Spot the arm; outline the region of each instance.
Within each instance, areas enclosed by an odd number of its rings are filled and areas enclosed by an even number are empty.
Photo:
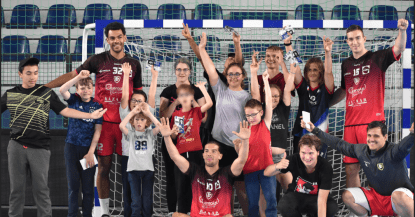
[[[265,72],[264,72],[262,76],[264,84],[265,96],[265,107],[266,105],[265,112],[264,121],[268,129],[270,129],[270,127],[272,119],[272,111],[273,113],[272,104],[272,99],[271,92],[268,79],[269,77],[269,75],[267,71]]]
[[[102,117],[103,115],[107,110],[102,108],[94,111],[93,113],[87,113],[83,112],[73,109],[66,107],[66,108],[62,110],[59,114],[66,117],[78,119],[97,119]]]
[[[191,48],[195,54],[196,56],[199,60],[203,68],[206,70],[205,68],[202,60],[201,57],[198,45],[196,43],[191,35],[190,30],[189,32],[188,24],[185,25],[183,22],[182,26],[183,25],[182,35],[187,39],[189,44]]]
[[[333,42],[332,40],[323,36],[323,40],[325,52],[325,74],[324,72],[325,85],[331,93],[332,92],[334,91],[334,79],[332,71],[332,56],[331,54]]]
[[[95,124],[95,131],[92,140],[90,148],[88,152],[84,157],[86,160],[87,169],[88,168],[92,167],[95,165],[94,158],[94,153],[96,149],[98,141],[99,141],[100,136],[102,128],[102,124]]]
[[[330,190],[327,190],[319,189],[318,194],[318,217],[326,217],[327,206],[327,202],[328,196],[330,192]]]
[[[45,86],[51,88],[59,87],[63,85],[65,83],[77,76],[77,72],[78,71],[74,70],[70,72],[62,75],[50,82],[44,85]]]
[[[206,101],[206,103],[205,104],[201,106],[201,112],[204,113],[210,108],[213,106],[213,102],[207,91],[205,87],[206,82],[198,82],[195,86],[199,88],[203,94]]]
[[[231,168],[232,173],[235,177],[240,175],[247,160],[249,151],[249,139],[251,132],[250,126],[249,126],[247,121],[243,121],[243,122],[244,123],[240,122],[240,133],[235,133],[237,132],[233,131],[234,134],[238,136],[241,140],[242,145],[240,146],[240,150],[236,153],[238,153],[238,158],[232,163]]]
[[[259,84],[258,81],[257,72],[259,68],[261,61],[262,63],[262,57],[258,63],[256,56],[256,55],[260,54],[254,50],[254,52],[252,56],[252,64],[250,65],[251,77],[251,94],[252,98],[257,100],[260,101],[261,101]]]
[[[90,76],[90,72],[87,70],[82,70],[79,74],[61,86],[59,90],[60,93],[66,101],[67,100],[69,99],[71,94],[70,95],[69,89],[74,85],[80,80],[86,78]]]
[[[129,63],[128,62],[124,62],[122,66],[123,74],[122,94],[121,101],[121,108],[123,109],[127,108],[130,95],[129,97],[129,94],[130,93],[129,86],[129,75],[131,71],[131,67]]]
[[[290,71],[295,73],[295,80],[294,78],[295,85],[297,85],[301,82],[302,78],[302,76],[301,71],[299,67],[294,71],[291,67],[293,66],[291,63],[290,67]],[[291,43],[292,37],[292,36],[288,31],[287,33],[289,37],[283,40],[284,44],[290,44],[289,46],[285,45],[286,54],[287,53],[293,50],[292,45],[292,41]],[[286,76],[286,71],[285,73],[284,68],[288,71],[286,67],[285,62],[284,65],[281,65],[283,69],[285,83],[286,82],[287,84],[288,74]]]
[[[281,169],[286,169],[289,165],[289,161],[290,160],[286,159],[286,154],[284,151],[284,156],[282,160],[279,163],[270,165],[264,170],[264,175],[267,176],[274,176],[280,173],[281,173]]]
[[[207,33],[203,32],[199,46],[199,49],[202,62],[203,61],[205,69],[209,77],[209,79],[211,86],[215,86],[217,84],[219,77],[216,71],[216,69],[214,65],[205,48],[206,47],[207,39],[206,34]]]
[[[129,122],[133,116],[141,111],[141,107],[140,106],[136,106],[121,122],[119,126],[121,131],[124,135],[128,135],[129,131],[127,127],[126,126]]]
[[[173,101],[168,107],[169,99],[162,97],[160,99],[160,113],[161,117],[170,118],[174,111],[175,111],[177,104],[178,106],[179,101],[177,100]]]
[[[411,133],[400,141],[399,144],[395,145],[391,150],[391,156],[394,161],[401,161],[410,153],[411,149],[414,145],[414,122],[411,127],[410,130]]]
[[[156,126],[153,130],[153,135],[157,135],[159,133],[159,129],[160,123],[154,115],[150,111],[149,105],[150,107],[150,105],[144,102],[142,102],[141,105],[139,105],[141,108],[141,112],[142,110],[143,114],[150,118],[150,119],[155,126]]]
[[[7,110],[7,92],[5,92],[1,98],[1,113],[2,113]]]
[[[186,173],[189,168],[190,165],[188,161],[182,156],[180,154],[174,144],[170,136],[172,133],[171,128],[170,130],[169,120],[165,118],[161,118],[160,125],[159,123],[160,132],[164,138],[166,145],[166,147],[171,159],[172,159],[181,172]]]
[[[299,70],[299,66],[294,67],[294,63],[293,65],[292,63],[290,68],[292,72],[289,75],[284,88],[283,98],[282,98],[284,103],[286,106],[290,106],[291,104],[291,90],[292,92],[295,88],[294,80],[296,75],[295,76],[295,71]]]
[[[148,94],[148,104],[153,108],[155,108],[155,98],[157,87],[158,71],[155,70],[153,65],[151,69],[152,77],[152,78]]]
[[[398,26],[399,31],[398,35],[396,39],[395,44],[393,47],[393,51],[396,56],[398,56],[405,50],[406,40],[407,42],[406,36],[407,38],[406,32],[408,25],[408,21],[404,19],[400,19],[399,18],[397,28]]]
[[[242,51],[240,41],[241,36],[240,35],[238,36],[234,33],[232,33],[233,40],[234,44],[235,52],[235,62],[237,63],[241,63],[242,65],[243,59]]]
[[[346,97],[346,93],[344,89],[341,87],[339,88],[334,92],[333,97],[329,104],[329,107],[333,106],[338,103]]]

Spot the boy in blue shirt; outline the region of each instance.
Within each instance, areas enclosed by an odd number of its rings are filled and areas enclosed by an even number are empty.
[[[103,119],[69,119],[68,130],[64,152],[66,168],[66,172],[68,181],[68,217],[76,217],[78,213],[78,194],[81,181],[83,198],[82,204],[83,216],[88,217],[92,216],[92,212],[94,196],[94,177],[96,169],[94,161],[94,154],[101,132]],[[88,71],[83,69],[77,76],[66,83],[59,90],[64,99],[68,103],[68,107],[81,111],[89,113],[102,108],[102,105],[94,100],[91,96],[93,92],[93,82]],[[85,157],[87,169],[83,170],[79,161]],[[76,88],[76,94],[71,94],[68,90],[75,84]]]

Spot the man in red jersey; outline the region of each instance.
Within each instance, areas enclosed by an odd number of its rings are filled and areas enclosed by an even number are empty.
[[[368,51],[365,47],[366,38],[361,27],[356,25],[352,25],[346,30],[347,42],[352,51],[353,55],[342,62],[342,74],[341,87],[335,91],[331,105],[334,105],[346,97],[346,112],[344,134],[344,140],[353,144],[361,144],[366,142],[366,129],[368,124],[373,121],[385,121],[384,110],[385,73],[389,66],[396,61],[400,59],[401,53],[405,50],[406,40],[406,30],[408,26],[408,21],[404,19],[399,19],[397,26],[399,31],[394,47],[374,52]],[[343,162],[346,164],[346,187],[361,187],[359,175],[360,165],[357,159],[344,156]]]
[[[168,119],[162,118],[161,120],[160,131],[164,138],[168,152],[171,158],[182,172],[191,177],[192,193],[192,203],[190,216],[195,217],[232,217],[230,200],[231,202],[233,183],[235,178],[240,175],[247,160],[249,148],[249,139],[251,132],[250,127],[246,121],[240,123],[240,133],[232,132],[241,139],[242,143],[238,158],[230,165],[223,168],[219,168],[219,161],[222,157],[220,146],[217,142],[209,142],[205,145],[203,154],[204,166],[198,165],[194,163],[187,161],[187,159],[180,155],[171,138],[172,130],[171,131]],[[172,217],[189,217],[189,215],[175,212]]]
[[[114,151],[114,143],[117,155],[122,155],[122,147],[121,142],[122,134],[119,128],[120,120],[119,108],[122,95],[123,74],[122,64],[128,62],[131,66],[131,71],[125,73],[129,73],[130,91],[129,95],[132,95],[133,89],[136,90],[142,89],[141,70],[141,66],[139,61],[133,58],[124,52],[124,43],[127,40],[124,25],[118,22],[109,23],[105,28],[106,42],[110,45],[110,51],[103,52],[90,57],[80,66],[75,70],[61,76],[45,85],[51,88],[60,86],[74,77],[83,70],[96,74],[95,95],[95,99],[102,104],[103,108],[108,110],[104,115],[101,134],[98,144],[97,153],[99,157],[97,183],[97,188],[103,217],[109,216],[109,193],[110,189],[109,174],[112,162],[111,158]]]

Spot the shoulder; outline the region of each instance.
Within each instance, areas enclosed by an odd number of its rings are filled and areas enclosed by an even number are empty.
[[[97,106],[102,107],[102,104],[97,100],[93,97],[90,98],[92,98],[91,101],[92,101],[93,105]]]
[[[319,165],[319,169],[321,169],[327,172],[333,171],[332,170],[332,166],[330,162],[326,159],[320,156],[318,156]]]
[[[128,62],[131,63],[132,63],[139,66],[141,65],[139,60],[135,59],[135,58],[128,54],[126,54],[126,57],[125,57]]]
[[[177,89],[175,84],[165,87],[162,91],[162,94],[171,95],[172,91],[176,91],[176,89]]]

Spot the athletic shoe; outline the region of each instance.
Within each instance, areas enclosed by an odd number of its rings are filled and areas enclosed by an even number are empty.
[[[100,217],[110,217],[110,215],[106,214],[104,214]]]

